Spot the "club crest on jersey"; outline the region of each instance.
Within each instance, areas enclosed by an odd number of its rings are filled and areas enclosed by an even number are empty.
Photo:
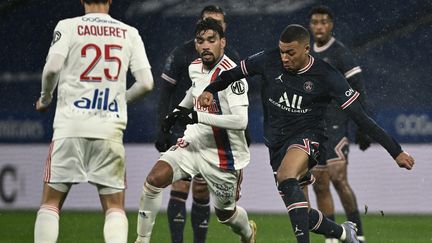
[[[109,99],[109,95],[110,91],[108,87],[103,90],[95,89],[92,97],[91,98],[81,97],[81,99],[75,101],[74,104],[75,107],[83,109],[91,109],[107,111],[114,112],[118,112],[118,104],[116,100],[115,99],[109,104],[108,105]]]
[[[245,93],[245,83],[244,85],[243,81],[239,80],[237,81],[233,83],[232,82],[231,89],[234,94],[240,95]]]
[[[314,89],[314,85],[313,82],[309,81],[307,81],[305,82],[303,87],[306,92],[310,92]]]
[[[58,41],[59,41],[62,35],[61,34],[59,31],[55,31],[53,35],[53,39],[51,43],[51,47],[53,45]]]

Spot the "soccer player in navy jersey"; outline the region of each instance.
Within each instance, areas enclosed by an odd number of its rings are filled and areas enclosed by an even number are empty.
[[[359,100],[359,93],[353,89],[342,75],[333,67],[319,58],[315,58],[309,54],[310,46],[310,36],[308,30],[300,25],[293,24],[286,27],[281,34],[278,47],[267,51],[260,52],[242,61],[239,66],[223,73],[203,91],[199,98],[200,106],[210,106],[214,101],[214,93],[227,87],[236,80],[249,76],[260,75],[262,84],[261,96],[264,107],[264,129],[265,143],[269,150],[272,169],[275,173],[277,185],[290,217],[292,227],[298,243],[309,243],[309,230],[316,233],[328,235],[340,239],[344,242],[359,242],[356,237],[354,224],[350,221],[344,222],[341,226],[326,218],[320,211],[310,208],[307,197],[307,183],[311,181],[310,169],[317,164],[319,158],[320,146],[325,140],[323,119],[326,107],[333,98],[356,124],[370,136],[384,147],[395,160],[399,167],[411,170],[414,164],[414,158],[402,150],[399,144],[366,114]]]
[[[173,50],[167,58],[161,77],[161,86],[159,95],[158,110],[158,124],[180,103],[192,83],[188,71],[188,66],[199,56],[195,48],[195,43],[193,38]],[[167,212],[172,241],[172,243],[183,243],[183,233],[186,221],[186,208],[185,203],[188,197],[191,183],[191,177],[172,183]],[[205,242],[210,215],[209,194],[206,182],[199,175],[192,179],[192,186],[193,202],[191,212],[191,221],[194,234],[194,243]],[[160,129],[157,134],[155,145],[159,152],[164,152],[176,143],[177,139],[182,137],[185,129],[185,125],[177,124],[171,129],[171,133],[165,133]],[[225,32],[226,27],[224,11],[218,6],[214,5],[210,5],[203,8],[200,15],[200,19],[213,18],[222,26]],[[225,54],[237,63],[240,61],[237,53],[232,49],[225,47]]]
[[[327,217],[335,221],[333,200],[330,191],[330,181],[331,181],[339,196],[348,220],[354,222],[358,229],[357,234],[360,242],[365,243],[365,239],[355,194],[348,182],[347,175],[347,170],[349,147],[348,132],[349,120],[347,114],[340,109],[336,101],[334,99],[328,106],[324,117],[325,123],[325,132],[328,139],[323,145],[325,147],[326,155],[322,157],[318,164],[312,171],[317,181],[312,185],[316,194],[318,209],[322,211]],[[314,39],[314,43],[311,49],[311,54],[324,60],[341,72],[353,89],[360,93],[359,100],[364,108],[366,96],[364,85],[361,75],[362,70],[355,60],[352,53],[339,41],[332,35],[333,27],[333,12],[326,6],[317,6],[311,10],[309,14],[310,24],[310,30]],[[355,140],[358,143],[361,150],[366,150],[370,145],[370,138],[358,128]],[[338,239],[332,239],[327,235],[325,243],[337,243]]]

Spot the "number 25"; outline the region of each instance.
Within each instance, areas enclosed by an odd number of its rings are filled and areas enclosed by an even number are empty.
[[[93,82],[98,82],[102,81],[102,77],[95,76],[91,76],[88,74],[92,71],[99,61],[101,59],[102,53],[101,49],[95,44],[86,44],[81,50],[81,56],[86,57],[88,49],[95,49],[96,54],[94,58],[90,64],[80,76],[80,81]],[[104,60],[110,62],[115,62],[118,64],[117,73],[113,77],[109,72],[109,68],[104,68],[104,72],[105,78],[109,81],[117,81],[120,71],[122,62],[120,58],[116,56],[112,56],[111,51],[112,49],[116,49],[121,50],[123,46],[112,44],[108,44],[104,46]]]

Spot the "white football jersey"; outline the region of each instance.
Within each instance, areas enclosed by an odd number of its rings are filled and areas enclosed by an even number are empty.
[[[191,125],[188,125],[184,136],[184,141],[194,143],[194,146],[199,148],[199,154],[210,163],[224,169],[233,170],[237,170],[246,166],[250,160],[250,153],[247,144],[244,130],[232,130],[209,126],[201,123]],[[192,88],[187,92],[192,92],[194,108],[197,112],[203,112],[216,114],[220,115],[231,114],[231,107],[238,106],[248,106],[248,95],[247,97],[248,86],[246,80],[242,79],[235,82],[226,89],[219,92],[214,96],[213,105],[207,108],[201,107],[197,101],[198,96],[200,95],[207,85],[214,81],[221,72],[231,69],[237,65],[230,59],[224,55],[217,65],[210,71],[204,69],[202,62],[200,58],[191,63],[189,67],[189,73],[192,83]]]
[[[150,68],[144,45],[137,29],[123,23],[111,17],[107,14],[97,13],[90,13],[83,16],[63,20],[58,23],[55,29],[52,43],[48,55],[59,54],[66,58],[59,76],[57,105],[54,123],[54,132],[53,139],[68,137],[83,137],[107,139],[121,142],[127,121],[126,92],[126,77],[129,66],[132,72],[145,68]]]

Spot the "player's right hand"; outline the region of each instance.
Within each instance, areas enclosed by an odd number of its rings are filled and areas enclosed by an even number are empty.
[[[35,107],[36,111],[43,112],[49,111],[48,110],[49,105],[48,107],[48,105],[44,105],[40,100],[41,99],[38,99],[35,104]]]
[[[412,156],[405,152],[401,152],[395,159],[395,160],[399,167],[409,169],[407,170],[411,170],[413,168],[414,164],[414,159]]]
[[[199,104],[203,107],[209,107],[211,104],[213,100],[213,94],[209,92],[205,91],[198,97],[198,100]]]

